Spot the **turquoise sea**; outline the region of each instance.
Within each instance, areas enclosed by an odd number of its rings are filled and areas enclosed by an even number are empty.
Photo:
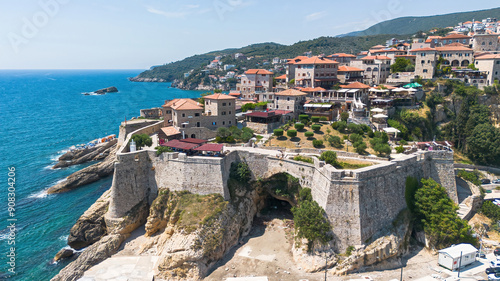
[[[110,177],[68,193],[47,196],[44,191],[73,172],[90,164],[55,170],[50,169],[58,157],[66,151],[70,146],[83,143],[111,134],[118,134],[119,125],[124,119],[139,115],[139,109],[161,106],[166,99],[196,97],[201,93],[196,91],[185,91],[173,88],[167,83],[139,83],[129,82],[126,78],[136,76],[142,70],[0,70],[0,261],[0,279],[21,280],[48,280],[60,271],[67,263],[52,264],[51,259],[60,249],[66,246],[66,241],[70,228],[84,211],[105,191],[110,187],[112,178]],[[9,167],[15,167],[15,222],[16,230],[15,245],[9,245],[8,210]],[[80,94],[111,86],[116,86],[120,92],[97,96],[87,96]],[[15,275],[9,272],[8,256],[11,246],[15,246]]]

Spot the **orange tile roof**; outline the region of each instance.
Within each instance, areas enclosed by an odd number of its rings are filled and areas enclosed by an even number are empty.
[[[289,89],[281,92],[278,92],[274,95],[281,96],[302,96],[307,95],[306,93],[293,89]]]
[[[217,93],[212,95],[206,96],[205,95],[204,99],[219,100],[230,100],[235,99],[235,97],[224,94]]]
[[[367,56],[360,59],[363,60],[373,60],[377,59],[382,60],[390,60],[392,59],[386,56]]]
[[[341,88],[348,89],[367,89],[371,88],[371,87],[367,85],[356,81],[357,82],[353,82],[347,85],[340,85]]]
[[[198,102],[194,100],[190,99],[176,99],[169,101],[165,103],[162,107],[171,107],[175,109],[174,107],[177,107],[181,105],[181,104],[188,103],[194,106],[198,106]]]
[[[323,57],[315,56],[314,57],[308,58],[296,63],[296,64],[301,65],[320,64],[338,64],[338,62],[327,59]]]
[[[483,54],[485,55],[478,56],[474,59],[476,60],[480,60],[495,59],[500,59],[500,54]]]
[[[466,35],[460,34],[453,34],[440,38],[444,40],[453,39],[470,39],[471,37]]]
[[[286,79],[286,74],[284,74],[282,75],[274,78],[280,80]]]
[[[438,51],[471,51],[472,53],[472,49],[462,46],[445,46],[441,47],[436,47],[435,49]]]
[[[419,52],[434,51],[438,51],[434,48],[427,47],[423,48],[422,48],[410,50],[410,52]]]
[[[380,45],[376,45],[370,48],[371,49],[377,49],[386,48],[386,46]]]
[[[274,73],[264,69],[250,69],[246,71],[245,74],[258,74],[267,75],[271,75]]]
[[[382,89],[382,86],[386,89],[390,90],[398,88],[393,86],[387,85],[380,85],[376,87],[373,88],[378,89]]]
[[[301,91],[308,92],[312,92],[327,91],[324,88],[320,87],[310,88],[310,87],[308,88],[302,88]]]
[[[397,52],[402,51],[395,48],[391,48],[389,49],[381,49],[373,51],[372,52],[372,53],[376,53],[391,52]]]
[[[331,57],[348,57],[355,58],[356,56],[351,54],[341,53],[336,53],[334,54],[333,54],[327,57],[333,58]]]
[[[287,65],[288,64],[294,64],[302,60],[308,59],[310,57],[304,56],[298,56],[292,59],[288,59]]]
[[[430,39],[430,38],[426,40],[425,43],[431,43],[433,39]]]
[[[416,55],[395,55],[395,57],[416,57]]]
[[[342,72],[357,71],[364,71],[363,69],[355,68],[357,67],[345,66],[340,66],[338,70],[338,72]]]
[[[171,136],[175,135],[180,134],[180,131],[175,128],[176,127],[171,126],[169,127],[165,127],[161,128],[161,132],[162,131],[164,132],[166,136]]]
[[[467,21],[462,24],[472,24],[472,21]]]

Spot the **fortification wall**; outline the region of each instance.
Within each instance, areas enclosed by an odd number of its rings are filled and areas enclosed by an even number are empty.
[[[211,157],[189,157],[181,153],[165,153],[157,157],[154,151],[140,151],[132,153],[119,153],[112,187],[110,208],[107,216],[113,218],[121,218],[137,204],[145,199],[151,203],[157,195],[158,188],[167,188],[178,191],[187,191],[204,195],[215,193],[223,195],[226,200],[230,199],[227,183],[232,162],[245,161],[249,166],[253,180],[267,178],[275,174],[285,172],[299,179],[301,186],[311,188],[313,198],[325,211],[332,225],[338,250],[344,250],[351,245],[359,245],[368,242],[378,232],[384,228],[390,226],[401,210],[407,207],[404,196],[406,177],[411,176],[418,178],[432,177],[446,188],[451,198],[457,201],[452,153],[438,152],[420,152],[390,161],[382,161],[372,166],[354,170],[338,170],[313,157],[314,164],[285,159],[280,159],[272,156],[240,150],[231,152],[223,158]]]

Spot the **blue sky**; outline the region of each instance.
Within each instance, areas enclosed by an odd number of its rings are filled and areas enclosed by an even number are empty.
[[[206,1],[184,0],[100,0],[24,0],[20,1],[3,1],[0,11],[0,69],[145,69],[151,66],[178,60],[188,56],[231,47],[242,47],[253,43],[270,42],[289,44],[322,36],[331,36],[364,29],[378,22],[403,16],[421,16],[493,8],[498,6],[497,0],[478,0],[474,1],[456,0],[452,2],[429,0],[369,0],[329,1],[309,0],[305,1],[259,0],[212,0]]]

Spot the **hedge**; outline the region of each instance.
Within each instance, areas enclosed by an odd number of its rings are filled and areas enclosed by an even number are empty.
[[[317,124],[313,125],[310,127],[314,130],[312,131],[319,131],[321,129],[321,125]]]
[[[311,121],[316,123],[320,121],[320,117],[316,116],[312,116],[314,117],[311,117]]]
[[[304,126],[306,126],[302,123],[295,123],[295,124],[294,126],[296,130],[300,130],[304,129]]]
[[[275,129],[273,132],[275,136],[279,137],[283,136],[284,132],[283,129]]]
[[[310,138],[314,136],[314,134],[315,133],[308,131],[304,133],[305,137]]]
[[[297,136],[297,131],[295,130],[288,130],[287,132],[287,136],[292,138]]]

